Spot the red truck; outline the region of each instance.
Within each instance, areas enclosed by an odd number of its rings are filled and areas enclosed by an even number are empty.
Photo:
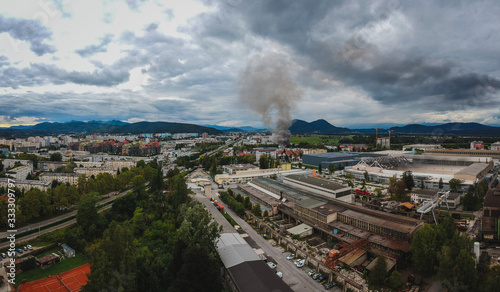
[[[224,211],[224,207],[219,203],[218,202],[216,206],[219,211],[223,212]]]

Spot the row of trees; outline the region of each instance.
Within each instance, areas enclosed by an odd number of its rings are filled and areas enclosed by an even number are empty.
[[[234,193],[230,188],[227,192],[221,192],[220,195],[221,200],[233,209],[236,214],[241,217],[245,215],[245,210],[250,210],[255,213],[258,213],[258,216],[261,216],[261,208],[259,204],[252,205],[248,196],[244,197],[239,194]]]
[[[415,268],[424,275],[436,275],[440,279],[455,285],[465,286],[468,290],[475,291],[479,291],[478,280],[478,274],[476,268],[474,256],[471,252],[472,248],[472,243],[466,234],[458,231],[453,218],[447,216],[442,223],[432,226],[427,224],[415,234],[410,250],[412,255],[412,261]]]
[[[488,184],[485,179],[474,185],[469,186],[468,190],[461,200],[464,210],[469,211],[476,211],[480,209],[484,200],[484,198],[488,190]]]
[[[124,167],[118,176],[114,177],[108,173],[100,173],[94,178],[87,178],[83,175],[79,176],[76,185],[62,184],[57,181],[53,181],[50,189],[43,191],[37,188],[33,188],[25,192],[16,188],[15,192],[17,204],[19,207],[16,213],[16,223],[21,224],[35,222],[42,218],[55,215],[74,206],[87,194],[93,193],[98,199],[103,195],[116,191],[123,191],[132,186],[149,182],[152,189],[157,190],[162,187],[163,180],[161,171],[157,171],[160,167],[155,160],[146,166],[144,161],[139,161],[138,166],[130,169]],[[4,200],[0,200],[0,227],[5,229],[7,222],[7,207],[8,203]],[[0,195],[5,195],[7,190],[3,187],[0,187]]]
[[[222,230],[200,203],[191,201],[183,174],[176,169],[170,170],[167,174],[167,183],[164,182],[160,164],[151,163],[146,166],[142,165],[138,167],[143,169],[142,173],[133,169],[120,172],[136,174],[129,177],[131,190],[126,195],[115,200],[111,209],[100,214],[96,206],[100,196],[95,192],[85,194],[78,204],[77,222],[75,226],[55,233],[43,239],[58,242],[65,242],[89,257],[92,267],[89,281],[82,291],[167,291],[219,291],[223,290],[220,272],[220,260],[214,243]],[[148,167],[153,168],[152,175],[145,174],[144,170]]]

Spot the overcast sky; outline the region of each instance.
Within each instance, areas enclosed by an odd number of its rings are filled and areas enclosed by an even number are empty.
[[[250,59],[256,56],[281,56],[293,81],[303,94],[300,100],[291,101],[291,117],[310,121],[322,118],[337,126],[352,126],[373,123],[414,123],[477,122],[500,125],[500,5],[497,0],[485,1],[255,1],[232,0],[212,1],[150,1],[144,0],[112,1],[45,0],[19,1],[0,0],[0,126],[33,124],[44,121],[62,122],[76,120],[168,121],[233,126],[261,126],[261,120],[239,96],[240,77]]]

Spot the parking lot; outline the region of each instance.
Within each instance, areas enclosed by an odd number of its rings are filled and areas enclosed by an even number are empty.
[[[289,263],[295,266],[295,273],[299,274],[301,278],[306,278],[308,282],[313,283],[315,287],[318,287],[319,291],[343,291],[338,287],[337,287],[336,283],[331,285],[336,285],[331,288],[327,289],[323,286],[327,285],[328,279],[327,275],[319,273],[313,269],[312,269],[306,265],[302,266],[303,267],[298,268],[296,262],[303,259],[292,257],[290,252],[284,252],[282,255]],[[290,287],[295,290],[293,283],[289,283]]]

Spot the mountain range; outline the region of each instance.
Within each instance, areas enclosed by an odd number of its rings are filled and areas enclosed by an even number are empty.
[[[88,121],[90,122],[75,121],[60,123],[43,122],[32,126],[15,126],[8,128],[0,128],[0,136],[39,135],[68,134],[74,134],[83,133],[92,134],[94,133],[99,134],[103,133],[116,134],[129,134],[152,133],[195,133],[222,134],[222,131],[214,128],[201,126],[193,124],[164,122],[143,122],[129,123],[113,120],[111,121]]]
[[[378,131],[381,132],[390,130],[394,134],[408,134],[431,135],[455,135],[478,136],[500,136],[500,127],[489,126],[476,123],[444,123],[446,124],[429,125],[413,124],[391,127],[387,129],[379,128]],[[304,134],[308,133],[323,134],[342,134],[365,133],[376,133],[376,128],[366,129],[351,129],[339,127],[336,127],[324,120],[320,119],[309,123],[302,120],[294,120],[290,128],[289,129],[292,134]]]
[[[0,136],[46,135],[63,134],[94,133],[99,134],[103,133],[118,134],[165,133],[196,133],[221,134],[229,132],[265,132],[269,130],[250,127],[232,127],[213,125],[199,125],[183,123],[159,122],[146,122],[128,123],[115,120],[110,121],[90,121],[86,122],[78,121],[73,121],[64,123],[50,122],[45,122],[30,126],[13,126],[9,128],[0,128]],[[444,124],[430,125],[412,124],[401,126],[396,126],[385,129],[379,128],[379,132],[390,131],[394,134],[445,135],[488,136],[500,136],[500,127],[489,126],[476,123],[448,123]],[[339,134],[376,133],[376,128],[366,129],[351,129],[344,127],[337,127],[322,119],[311,122],[295,119],[292,123],[289,129],[292,134]]]

